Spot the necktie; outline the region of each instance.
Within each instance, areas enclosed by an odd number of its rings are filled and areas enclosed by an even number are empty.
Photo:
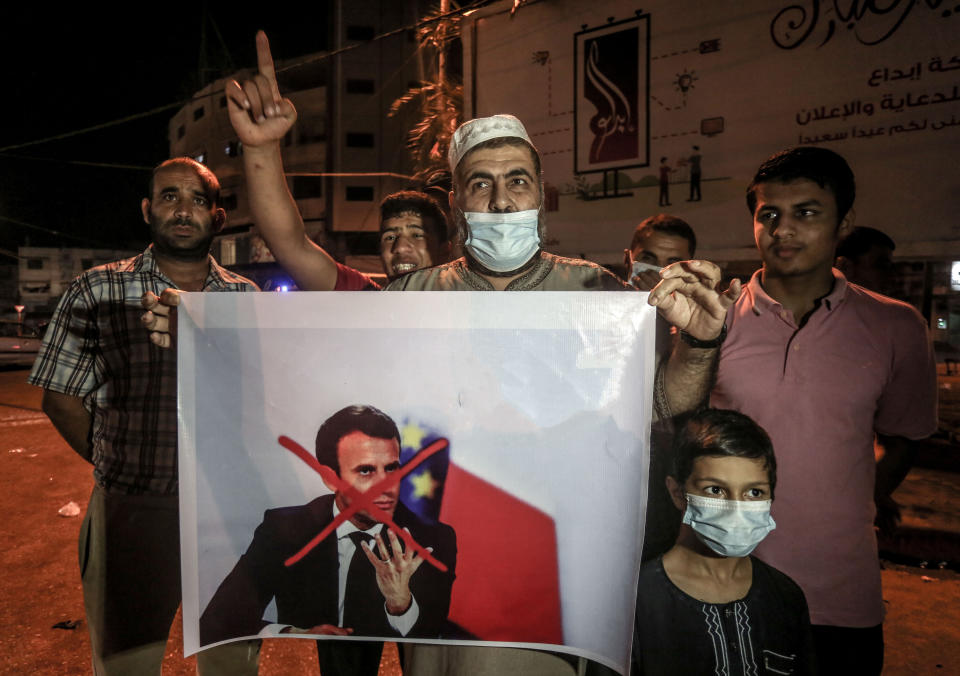
[[[377,633],[374,628],[377,624],[375,619],[383,615],[383,597],[377,585],[374,565],[369,561],[361,546],[361,542],[367,542],[368,546],[375,547],[373,537],[365,532],[356,531],[349,534],[355,545],[356,549],[350,563],[347,578],[344,607],[344,626],[353,628],[356,636],[366,633]]]

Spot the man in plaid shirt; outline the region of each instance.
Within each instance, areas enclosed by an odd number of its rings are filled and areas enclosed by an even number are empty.
[[[188,158],[174,158],[159,165],[153,172],[141,209],[153,242],[140,256],[90,269],[75,280],[60,301],[28,381],[43,388],[42,408],[71,447],[93,465],[96,482],[80,532],[80,566],[95,674],[159,674],[168,634],[180,601],[179,523],[178,515],[176,353],[153,346],[141,323],[141,296],[173,287],[186,291],[237,292],[258,290],[255,284],[220,267],[209,254],[210,243],[225,221],[218,180],[211,170]],[[199,673],[256,674],[258,664],[259,642],[222,646],[199,654]]]

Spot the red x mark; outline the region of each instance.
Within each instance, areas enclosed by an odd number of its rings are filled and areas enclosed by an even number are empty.
[[[416,542],[409,532],[397,526],[390,516],[373,504],[373,500],[381,495],[386,489],[399,484],[402,478],[409,473],[425,460],[448,446],[448,442],[445,438],[438,439],[416,453],[412,459],[398,471],[394,472],[362,493],[342,480],[330,467],[323,465],[310,453],[296,442],[288,437],[280,436],[278,440],[279,444],[294,453],[309,466],[321,475],[325,482],[335,487],[336,491],[342,494],[350,500],[350,506],[343,510],[317,535],[313,538],[299,551],[284,562],[287,567],[294,565],[305,556],[341,524],[362,509],[375,519],[391,528],[408,546],[413,548],[427,562],[434,566],[442,572],[447,572],[447,566],[432,556],[430,552]]]

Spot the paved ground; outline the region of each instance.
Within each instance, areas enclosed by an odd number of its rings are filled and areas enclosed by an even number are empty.
[[[0,674],[78,676],[90,673],[89,640],[85,624],[77,558],[77,535],[81,517],[62,517],[57,510],[73,500],[84,514],[93,483],[90,467],[67,447],[39,408],[39,390],[25,384],[26,370],[0,371],[0,511],[6,548],[0,550]],[[319,674],[313,640],[277,639],[264,641],[260,676],[285,676],[291,674]],[[181,621],[176,619],[163,670],[167,676],[195,675],[195,658],[183,658]],[[390,645],[380,669],[383,676],[394,676],[400,674],[395,645]],[[60,623],[77,623],[75,628],[54,628]]]
[[[0,674],[80,675],[89,673],[89,649],[77,566],[76,539],[80,518],[58,516],[58,509],[73,500],[83,513],[92,485],[89,467],[68,449],[39,409],[39,392],[24,383],[25,371],[0,371],[0,510],[7,547],[0,551]],[[953,567],[960,561],[953,548],[960,533],[960,471],[916,468],[895,496],[904,506],[906,537],[890,546],[915,563],[927,559],[927,568],[886,563],[883,578],[886,607],[887,674],[960,674],[960,576]],[[319,674],[312,640],[276,639],[265,642],[260,674]],[[179,619],[169,645],[164,674],[179,676],[194,674],[194,659],[183,659]],[[924,454],[939,453],[930,464],[955,467],[957,455],[944,460],[943,453],[956,453],[956,447],[925,449]],[[395,650],[392,645],[381,668],[381,675],[399,675]],[[53,628],[63,622],[80,622],[74,629]],[[937,567],[942,560],[948,565],[942,570]]]
[[[31,366],[37,354],[40,344],[40,339],[33,337],[13,337],[0,335],[0,367],[10,366],[25,367]]]

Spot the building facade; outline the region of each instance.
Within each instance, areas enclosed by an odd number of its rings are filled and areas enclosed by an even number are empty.
[[[85,270],[109,262],[119,260],[136,255],[135,251],[115,249],[24,247],[19,247],[18,282],[17,280],[18,303],[25,306],[26,312],[36,314],[48,314],[52,312],[60,298],[75,278]]]
[[[391,104],[421,80],[415,30],[405,30],[383,38],[383,34],[418,23],[419,3],[399,3],[383,0],[358,3],[339,0],[332,4],[328,42],[333,49],[276,63],[280,91],[297,107],[298,121],[281,144],[288,185],[302,215],[309,236],[339,260],[366,272],[381,272],[378,257],[379,201],[387,194],[409,186],[412,169],[404,143],[412,119],[388,115]],[[276,265],[251,216],[243,178],[242,149],[230,125],[224,88],[230,80],[242,81],[253,73],[249,69],[212,83],[195,93],[192,101],[177,112],[169,123],[170,156],[190,156],[210,167],[220,178],[228,223],[214,243],[213,252],[220,262],[254,279],[271,291],[293,283]]]

